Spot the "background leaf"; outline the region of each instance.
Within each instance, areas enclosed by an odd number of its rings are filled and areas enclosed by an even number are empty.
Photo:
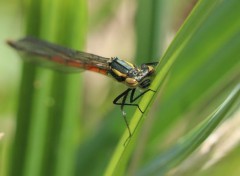
[[[9,167],[9,175],[65,175],[72,174],[74,169],[74,159],[76,147],[76,136],[73,135],[77,129],[75,125],[79,124],[78,118],[79,112],[80,90],[79,75],[67,75],[59,73],[54,73],[48,70],[40,69],[28,63],[24,63],[23,73],[20,93],[16,133],[10,166]],[[40,38],[44,38],[68,45],[82,47],[85,38],[86,16],[86,10],[85,1],[57,1],[59,2],[39,0],[40,1],[27,1],[24,5],[26,12],[26,35],[36,36]],[[82,20],[81,28],[77,22],[78,20]],[[78,12],[73,10],[74,7],[78,7]],[[76,31],[76,28],[80,28],[81,30]],[[65,28],[70,25],[72,28]]]
[[[146,167],[140,171],[141,172],[137,175],[166,175],[167,172],[178,164],[180,163],[186,158],[195,150],[199,147],[204,140],[211,134],[220,123],[229,113],[234,104],[238,104],[239,106],[240,85],[239,83],[239,85],[235,87],[235,88],[224,102],[218,107],[216,111],[202,122],[199,126],[195,127],[193,131],[188,134],[183,138],[174,146],[167,151],[162,154],[154,160]]]
[[[0,2],[0,22],[1,26],[0,37],[0,73],[0,132],[5,133],[0,143],[0,175],[105,175],[143,175],[149,173],[175,175],[238,175],[238,165],[239,132],[238,128],[239,120],[239,99],[232,105],[228,104],[229,112],[216,130],[219,121],[215,121],[214,126],[209,126],[210,122],[209,115],[213,113],[239,83],[240,72],[239,47],[239,36],[240,26],[238,18],[240,9],[240,5],[237,0],[199,0],[167,1],[163,0],[143,1],[110,0],[88,1],[89,8],[85,1],[77,0],[66,1],[28,0],[23,2],[13,0]],[[126,107],[127,117],[134,135],[126,146],[123,145],[128,135],[119,107],[112,106],[112,100],[127,87],[110,79],[89,73],[80,73],[84,80],[77,74],[69,75],[58,73],[45,69],[35,68],[31,65],[23,64],[24,70],[20,90],[18,85],[20,76],[20,67],[22,63],[15,52],[5,44],[6,39],[18,39],[25,35],[22,29],[26,23],[25,31],[40,38],[72,48],[108,57],[116,56],[139,65],[145,62],[158,61],[161,56],[159,65],[151,88],[158,92],[154,94],[150,92],[144,96],[140,103],[141,109],[147,109],[143,115],[133,107]],[[83,49],[88,31],[87,47]],[[223,116],[214,119],[222,120]],[[16,106],[20,109],[16,112]]]

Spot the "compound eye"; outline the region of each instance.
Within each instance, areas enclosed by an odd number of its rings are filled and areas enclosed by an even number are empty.
[[[137,79],[130,78],[126,78],[125,83],[130,87],[136,87],[138,84],[139,83],[135,80]]]

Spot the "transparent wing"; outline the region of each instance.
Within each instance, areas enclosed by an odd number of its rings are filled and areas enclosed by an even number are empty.
[[[108,70],[110,69],[109,64],[112,59],[103,57],[88,53],[78,51],[67,48],[54,44],[45,41],[30,37],[27,37],[17,41],[8,41],[7,43],[12,47],[16,49],[21,52],[24,56],[23,55],[24,60],[39,64],[39,65],[62,71],[74,72],[78,71],[87,70],[98,72],[106,75]]]

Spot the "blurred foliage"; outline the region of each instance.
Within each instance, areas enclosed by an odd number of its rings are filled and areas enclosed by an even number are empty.
[[[91,1],[88,11],[85,0],[57,1],[42,0],[36,1],[28,0],[23,2],[13,1],[1,2],[0,21],[3,27],[0,33],[0,44],[1,58],[9,58],[9,60],[1,59],[0,96],[0,135],[3,131],[4,135],[0,140],[0,175],[7,175],[7,167],[12,175],[105,175],[179,175],[238,175],[239,147],[238,128],[231,125],[239,123],[239,93],[240,61],[239,57],[240,25],[238,18],[240,14],[240,3],[236,0],[215,0],[211,1],[203,0],[198,1],[192,0],[177,1],[157,0],[150,1],[138,0],[130,6],[127,0],[104,0],[97,2]],[[135,61],[138,64],[160,60],[151,89],[158,92],[146,94],[140,102],[141,109],[147,109],[143,115],[137,110],[133,113],[134,108],[126,108],[127,113],[134,136],[124,145],[128,134],[118,106],[112,109],[108,107],[116,93],[110,92],[96,114],[98,120],[90,120],[93,116],[87,116],[81,111],[95,111],[94,106],[88,106],[86,99],[82,92],[93,89],[81,86],[79,75],[67,75],[37,68],[24,64],[19,98],[17,97],[19,74],[19,62],[15,53],[6,46],[4,42],[7,38],[17,38],[23,34],[21,24],[26,24],[25,32],[72,48],[83,49],[87,28],[101,36],[101,29],[107,30],[107,25],[113,25],[112,21],[117,19],[122,8],[135,12],[135,24],[133,25],[131,19],[124,19],[131,27],[135,25],[136,46]],[[118,89],[119,85],[111,84],[105,91]],[[16,120],[16,133],[14,143],[11,142],[15,127]],[[115,41],[118,37],[125,38],[124,33],[117,33]],[[226,154],[216,159],[217,152]],[[20,109],[16,112],[14,107],[18,104]],[[124,44],[118,40],[119,48]],[[18,119],[13,118],[18,113]],[[121,23],[116,23],[120,28]]]
[[[80,130],[79,115],[80,94],[81,92],[79,75],[68,75],[61,73],[53,72],[49,70],[38,68],[34,65],[25,62],[23,65],[22,77],[19,96],[19,103],[16,122],[17,122],[15,137],[12,147],[10,162],[8,172],[9,175],[66,175],[74,173],[74,159],[76,148],[76,144],[79,139]],[[21,6],[24,13],[25,33],[28,35],[43,38],[74,47],[80,48],[84,46],[86,31],[86,1],[65,1],[51,2],[42,0],[36,1],[29,1],[22,2]],[[71,11],[75,7],[80,8],[80,11]],[[73,28],[65,28],[70,25]],[[79,19],[83,23],[78,23]]]
[[[113,0],[115,1],[109,0],[101,0],[97,2],[95,1],[89,2],[93,4],[90,4],[92,12],[90,12],[91,14],[89,17],[89,29],[91,30],[95,30],[100,28],[101,27],[103,28],[105,24],[111,20],[115,15],[118,8],[122,1],[120,0]]]

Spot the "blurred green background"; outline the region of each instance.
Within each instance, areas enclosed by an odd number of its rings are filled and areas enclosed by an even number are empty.
[[[155,0],[151,1],[137,0],[133,1],[121,0],[103,0],[93,1],[77,0],[65,1],[29,0],[23,1],[12,0],[8,1],[0,1],[0,149],[0,175],[6,176],[45,175],[148,175],[239,175],[239,127],[240,122],[239,103],[240,63],[240,24],[239,20],[240,10],[240,3],[236,0],[225,1],[215,0],[209,2],[205,0],[198,1],[192,0],[177,1]],[[107,57],[117,57],[130,61],[139,65],[145,62],[160,61],[152,88],[158,92],[153,97],[146,95],[140,104],[146,106],[146,115],[142,116],[132,108],[126,108],[129,122],[133,118],[132,129],[136,126],[136,119],[141,121],[134,137],[125,147],[122,142],[125,138],[124,133],[126,129],[119,107],[114,107],[111,101],[127,87],[96,73],[84,72],[80,74],[68,75],[42,68],[37,68],[30,64],[24,64],[15,51],[6,45],[6,39],[18,39],[27,35],[33,35],[69,47]],[[222,104],[229,94],[234,95],[230,102]]]

